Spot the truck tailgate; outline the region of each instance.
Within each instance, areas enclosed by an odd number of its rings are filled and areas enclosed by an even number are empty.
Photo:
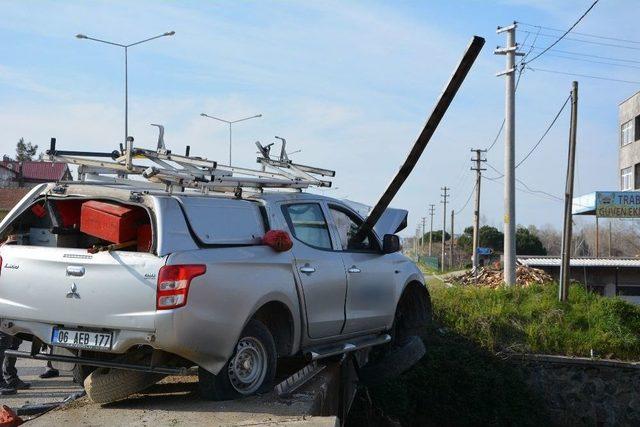
[[[154,330],[154,318],[156,306],[156,278],[159,270],[166,260],[149,253],[117,251],[89,254],[86,249],[76,249],[5,245],[0,248],[2,267],[0,271],[0,317],[15,319],[30,320],[62,325],[122,329]]]

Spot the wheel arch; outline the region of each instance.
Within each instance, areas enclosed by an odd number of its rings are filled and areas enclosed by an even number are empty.
[[[278,357],[288,356],[294,353],[298,342],[296,338],[296,327],[293,314],[288,305],[281,301],[277,300],[271,300],[261,305],[254,312],[250,319],[254,319],[263,323],[270,332],[275,341]]]
[[[407,282],[403,290],[396,306],[396,313],[395,317],[396,321],[400,320],[403,328],[406,328],[406,333],[413,335],[422,335],[424,328],[431,323],[433,314],[431,300],[429,291],[425,284],[418,280],[413,279]]]

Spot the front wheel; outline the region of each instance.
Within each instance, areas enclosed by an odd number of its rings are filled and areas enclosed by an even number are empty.
[[[234,354],[216,376],[199,367],[199,386],[202,397],[211,400],[228,400],[250,395],[269,391],[271,385],[275,377],[277,361],[277,353],[274,340],[268,328],[262,322],[251,319],[243,331],[235,349]]]

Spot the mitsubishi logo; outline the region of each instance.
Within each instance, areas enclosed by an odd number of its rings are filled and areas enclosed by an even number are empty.
[[[72,283],[71,287],[70,292],[66,294],[66,298],[74,298],[79,299],[81,298],[78,292],[77,291],[77,285],[74,283]]]

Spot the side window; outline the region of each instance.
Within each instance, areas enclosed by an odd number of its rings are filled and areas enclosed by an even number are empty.
[[[316,203],[307,203],[303,204],[293,204],[282,206],[295,238],[311,246],[323,249],[332,249],[328,226],[320,205]]]
[[[358,243],[354,242],[353,238],[362,222],[357,218],[336,207],[330,206],[329,209],[334,222],[337,228],[341,244],[341,250],[348,250],[365,251],[378,250],[371,236],[367,236],[362,242]]]

